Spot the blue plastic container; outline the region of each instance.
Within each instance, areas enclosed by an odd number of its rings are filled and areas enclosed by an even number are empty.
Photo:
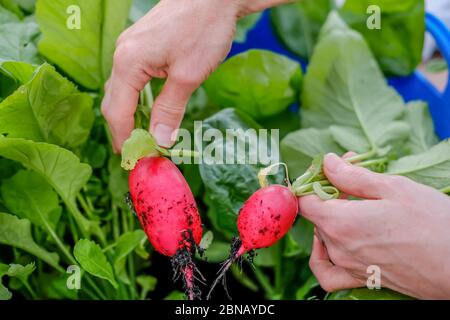
[[[388,79],[389,84],[393,86],[403,97],[405,101],[418,100],[423,100],[428,102],[431,115],[432,115],[436,131],[441,139],[450,138],[450,78],[443,93],[436,89],[420,72],[416,71],[412,75],[405,77],[399,77]],[[288,56],[300,62],[305,69],[307,62],[287,50],[274,33],[270,19],[269,12],[265,11],[261,18],[252,30],[248,33],[246,43],[234,43],[229,56],[232,56],[250,49],[264,49]],[[438,19],[432,15],[427,13],[426,16],[426,26],[427,30],[435,39],[442,54],[450,66],[450,30]]]

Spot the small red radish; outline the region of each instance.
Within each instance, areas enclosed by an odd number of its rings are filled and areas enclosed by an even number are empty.
[[[223,265],[206,298],[209,299],[214,288],[223,277],[226,272],[234,262],[238,260],[244,253],[249,252],[255,249],[270,247],[283,237],[291,228],[296,218],[298,211],[298,200],[290,188],[280,185],[271,185],[260,189],[253,194],[244,204],[238,216],[237,224],[240,237],[240,241],[234,243],[231,250],[230,257]]]
[[[195,273],[197,269],[192,258],[202,238],[202,230],[201,219],[192,193],[185,179],[177,167],[169,160],[163,157],[147,157],[139,160],[129,176],[129,186],[132,203],[142,226],[155,250],[162,254],[172,258],[172,263],[175,273],[175,278],[182,274],[188,298],[192,300],[199,297],[199,292],[194,283]]]

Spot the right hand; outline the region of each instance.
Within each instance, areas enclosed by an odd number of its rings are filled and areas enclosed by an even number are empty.
[[[123,143],[129,136],[134,127],[134,115],[138,103],[139,93],[152,78],[167,78],[165,86],[153,105],[151,119],[150,130],[159,144],[164,147],[170,147],[174,142],[174,133],[181,123],[185,109],[191,95],[228,54],[235,34],[236,23],[242,7],[239,0],[182,0],[161,0],[153,9],[121,35],[118,40],[111,77],[105,87],[106,92],[102,105],[102,111],[110,127],[115,152],[120,152]]]

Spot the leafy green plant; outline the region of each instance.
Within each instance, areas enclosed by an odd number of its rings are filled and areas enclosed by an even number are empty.
[[[302,76],[302,72],[299,64],[294,61],[282,56],[273,53],[269,51],[259,50],[249,50],[230,59],[220,66],[209,78],[205,84],[205,88],[213,101],[223,108],[234,107],[243,111],[256,119],[260,119],[274,115],[287,109],[289,105],[297,101],[298,90],[300,87]]]
[[[166,155],[182,151],[160,149],[146,132],[153,98],[159,94],[163,81],[154,79],[141,94],[132,143],[124,148],[124,162],[111,151],[108,130],[99,110],[104,83],[110,72],[115,40],[125,27],[143,15],[157,1],[123,0],[36,0],[8,0],[0,0],[0,299],[20,298],[37,299],[184,299],[181,286],[161,289],[157,271],[163,267],[125,200],[128,189],[128,176],[121,166],[133,166],[136,159],[155,150]],[[419,32],[423,37],[421,4],[411,0],[394,5],[393,1],[379,2],[387,9],[381,35],[375,36],[365,30],[357,31],[363,15],[358,5],[349,0],[340,12],[354,29],[349,28],[335,12],[331,14],[319,33],[331,6],[328,1],[308,1],[273,10],[272,15],[279,34],[295,53],[311,58],[307,73],[303,76],[299,64],[282,56],[262,50],[252,50],[227,60],[193,96],[188,105],[182,127],[197,135],[214,128],[224,138],[202,141],[203,163],[179,165],[194,194],[206,232],[201,244],[208,249],[202,258],[201,268],[217,269],[217,264],[228,257],[230,239],[237,234],[236,220],[244,201],[259,188],[258,172],[265,167],[265,163],[222,165],[214,163],[214,147],[232,148],[250,158],[248,138],[242,133],[248,129],[280,129],[281,145],[274,144],[269,151],[287,164],[297,195],[316,193],[325,198],[336,197],[339,192],[329,183],[321,170],[322,155],[328,152],[343,154],[349,150],[359,152],[351,161],[385,174],[400,174],[450,194],[450,141],[438,142],[426,103],[420,102],[406,103],[385,81],[382,71],[400,74],[414,70]],[[388,291],[349,290],[326,296],[307,266],[315,226],[300,217],[285,237],[272,247],[259,250],[252,264],[245,259],[242,269],[232,267],[233,282],[242,289],[232,295],[253,294],[271,299],[403,299],[401,295]],[[66,28],[67,5],[80,5],[82,30]],[[81,290],[72,290],[67,285],[72,265],[80,266]],[[241,22],[238,38],[242,39],[258,19],[257,14]],[[270,183],[284,183],[285,173],[270,176]],[[394,47],[384,48],[374,39],[390,40]],[[299,114],[288,109],[295,102],[302,104]],[[194,158],[200,150],[194,149],[188,154]],[[226,129],[234,129],[235,135],[226,135]],[[396,23],[405,22],[404,28],[396,29]],[[195,120],[202,120],[202,127],[194,126]],[[295,24],[295,17],[301,18],[301,23]]]

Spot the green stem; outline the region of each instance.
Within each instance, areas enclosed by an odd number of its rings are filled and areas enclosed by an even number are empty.
[[[367,168],[372,166],[377,165],[384,164],[388,162],[388,159],[386,158],[381,158],[377,159],[369,160],[365,161],[356,163],[354,165]]]
[[[93,291],[90,290],[92,289],[87,288],[83,288],[83,290],[87,295],[88,296],[93,300],[100,300],[100,296],[99,298]]]
[[[86,275],[86,280],[89,284],[94,290],[100,298],[104,300],[108,300],[104,293],[99,289],[95,282],[91,279],[89,275]]]
[[[281,293],[283,289],[282,283],[283,275],[282,276],[283,268],[283,254],[285,241],[285,237],[279,241],[279,242],[276,249],[276,253],[275,276],[275,290],[277,294],[281,294]]]
[[[375,149],[368,152],[361,154],[356,155],[352,157],[346,159],[348,162],[353,163],[360,162],[371,158],[377,154],[377,152]]]
[[[118,239],[120,235],[119,218],[119,214],[117,206],[114,204],[112,204],[112,216],[113,234],[114,240],[116,240]]]
[[[266,276],[258,267],[254,266],[253,269],[255,276],[258,281],[261,285],[266,294],[267,297],[273,297],[274,295],[274,290],[272,286]]]
[[[86,201],[81,193],[78,193],[77,195],[77,199],[84,211],[87,213],[88,217],[92,219],[94,216],[93,212],[91,210]]]
[[[38,298],[34,291],[29,284],[28,281],[24,281],[23,283],[26,289],[27,289],[31,296],[33,300],[38,300]]]
[[[154,99],[151,87],[151,82],[148,82],[145,86],[143,92],[144,90],[144,94],[145,102],[146,103],[149,110],[151,111],[152,107],[153,107]]]
[[[130,286],[130,295],[132,300],[136,300],[137,296],[136,287],[135,272],[134,253],[132,253],[128,258],[128,266],[130,278],[131,285]]]

